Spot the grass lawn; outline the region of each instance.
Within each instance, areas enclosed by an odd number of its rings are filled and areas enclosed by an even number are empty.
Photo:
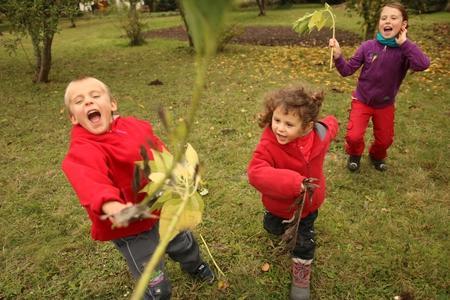
[[[447,24],[447,38],[434,30],[431,24],[449,22],[449,12],[411,17],[409,34],[431,58],[432,64],[428,71],[408,75],[398,94],[395,141],[389,152],[389,171],[384,173],[374,170],[364,155],[360,174],[351,174],[346,170],[343,140],[351,92],[358,76],[342,79],[335,70],[329,72],[327,44],[316,48],[230,45],[214,59],[209,69],[207,86],[190,140],[200,155],[209,191],[203,224],[196,230],[204,236],[217,262],[226,274],[230,286],[225,290],[191,281],[173,262],[166,260],[173,286],[173,299],[287,299],[290,283],[290,258],[279,253],[278,242],[262,229],[262,207],[259,194],[247,183],[246,168],[261,131],[255,123],[264,93],[290,83],[301,82],[326,92],[322,115],[333,114],[341,121],[341,130],[326,159],[328,197],[316,222],[317,248],[312,281],[313,299],[393,299],[395,295],[408,294],[417,299],[450,299],[449,256],[449,179],[450,53]],[[68,146],[70,126],[63,103],[63,93],[68,82],[81,74],[93,75],[107,83],[117,98],[121,115],[133,115],[150,121],[164,141],[164,134],[155,109],[161,104],[182,118],[190,99],[195,70],[192,51],[181,41],[153,39],[141,47],[128,48],[116,16],[79,19],[76,28],[70,28],[64,21],[53,45],[53,64],[50,84],[32,84],[31,44],[27,39],[14,57],[0,48],[0,101],[2,108],[0,119],[0,233],[1,241],[0,264],[0,299],[127,299],[134,285],[123,260],[111,243],[94,242],[89,238],[90,222],[60,168]],[[255,8],[234,12],[230,20],[246,25],[288,25],[312,8],[299,6],[288,10],[269,10],[266,17],[258,17]],[[177,16],[147,18],[149,29],[180,25],[182,20]],[[358,32],[357,19],[337,10],[337,27]],[[271,265],[268,273],[260,270],[265,261]],[[347,57],[356,49],[342,46]],[[147,84],[156,78],[164,85],[153,86]],[[367,140],[372,139],[368,129]]]

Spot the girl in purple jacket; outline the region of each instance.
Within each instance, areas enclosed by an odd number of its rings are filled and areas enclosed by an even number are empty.
[[[352,94],[352,101],[345,139],[345,145],[346,151],[349,156],[347,164],[348,169],[353,172],[359,170],[361,156],[364,150],[364,136],[369,120],[372,119],[374,140],[369,150],[370,159],[376,170],[383,171],[387,169],[385,161],[387,150],[392,143],[394,134],[395,97],[408,70],[422,71],[428,68],[430,64],[429,58],[412,42],[407,38],[408,16],[404,6],[399,3],[391,3],[386,5],[381,9],[378,27],[378,32],[375,39],[363,42],[352,57],[347,62],[343,56],[337,39],[330,39],[329,46],[334,49],[334,57],[335,65],[340,74],[345,77],[351,75],[362,66],[356,89]]]

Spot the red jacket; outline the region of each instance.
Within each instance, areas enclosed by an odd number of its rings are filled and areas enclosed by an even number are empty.
[[[67,154],[62,163],[62,168],[76,193],[82,206],[86,209],[92,223],[91,230],[92,238],[96,240],[112,240],[140,233],[149,229],[156,223],[156,219],[145,219],[131,223],[128,227],[112,229],[112,223],[108,220],[101,220],[102,206],[105,202],[113,200],[123,203],[131,202],[135,203],[141,201],[144,195],[135,195],[132,188],[134,162],[143,159],[140,155],[140,148],[142,144],[148,149],[149,139],[155,146],[159,151],[165,146],[153,132],[150,124],[132,117],[118,117],[112,122],[110,131],[100,135],[95,135],[89,132],[79,125],[75,125],[72,129],[70,146]],[[148,151],[149,159],[153,159],[152,154]]]
[[[308,199],[305,203],[301,218],[305,217],[319,208],[323,202],[325,197],[325,178],[323,172],[323,163],[325,155],[331,142],[335,137],[338,131],[338,122],[334,116],[329,116],[316,124],[310,138],[313,139],[309,160],[305,160],[300,148],[301,137],[287,144],[283,145],[278,143],[270,127],[266,127],[258,144],[248,167],[248,176],[250,184],[254,186],[262,195],[262,201],[265,208],[270,212],[275,215],[285,219],[291,219],[295,211],[294,201],[301,193],[301,184],[305,178],[313,177],[319,179],[316,183],[320,186],[314,191],[312,202]]]

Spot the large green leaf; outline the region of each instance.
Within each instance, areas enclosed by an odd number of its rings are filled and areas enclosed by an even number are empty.
[[[317,24],[321,21],[322,17],[323,16],[322,11],[315,11],[311,17],[308,24],[308,29],[309,27],[310,32],[315,28],[313,27],[317,27]]]
[[[188,143],[186,148],[185,155],[186,160],[190,165],[194,167],[199,164],[199,158],[197,153],[192,146]]]
[[[152,149],[151,150],[154,159],[149,161],[150,167],[153,173],[154,172],[160,172],[164,173],[169,169],[173,162],[173,156],[165,148],[162,153],[156,150]]]
[[[204,203],[203,199],[200,195],[199,193],[195,192],[189,199],[189,201],[187,205],[187,208],[193,210],[197,210],[201,212],[203,212],[204,208]]]
[[[165,191],[153,204],[150,208],[149,211],[153,212],[153,211],[161,209],[165,203],[174,199],[177,199],[181,201],[181,200],[180,196],[170,191]]]
[[[192,207],[187,206],[181,213],[178,221],[175,227],[175,231],[172,232],[170,239],[172,239],[181,231],[186,230],[190,230],[194,229],[197,225],[201,223],[202,219],[202,211],[199,209],[192,209]],[[169,225],[172,219],[175,215],[179,209],[179,205],[166,202],[161,211],[159,225],[159,230],[160,238],[164,239],[169,232]]]
[[[301,35],[308,31],[310,32],[315,29],[320,30],[327,25],[330,15],[333,19],[334,15],[331,7],[325,2],[325,9],[319,10],[312,13],[308,13],[294,22],[293,25],[293,30]],[[333,24],[328,26],[334,28],[334,21]]]
[[[299,34],[300,35],[301,35],[307,31],[309,22],[313,14],[314,13],[309,13],[300,18],[296,21],[294,22],[293,26],[293,30]]]

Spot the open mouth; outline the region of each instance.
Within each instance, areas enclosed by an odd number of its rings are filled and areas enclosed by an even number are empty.
[[[90,110],[87,112],[87,116],[89,120],[90,121],[94,123],[98,122],[99,121],[101,117],[101,113],[97,110]]]
[[[385,33],[389,33],[392,32],[393,28],[389,26],[387,26],[383,28],[383,30]]]
[[[285,136],[278,134],[277,135],[277,136],[279,140],[283,140],[287,137]]]

